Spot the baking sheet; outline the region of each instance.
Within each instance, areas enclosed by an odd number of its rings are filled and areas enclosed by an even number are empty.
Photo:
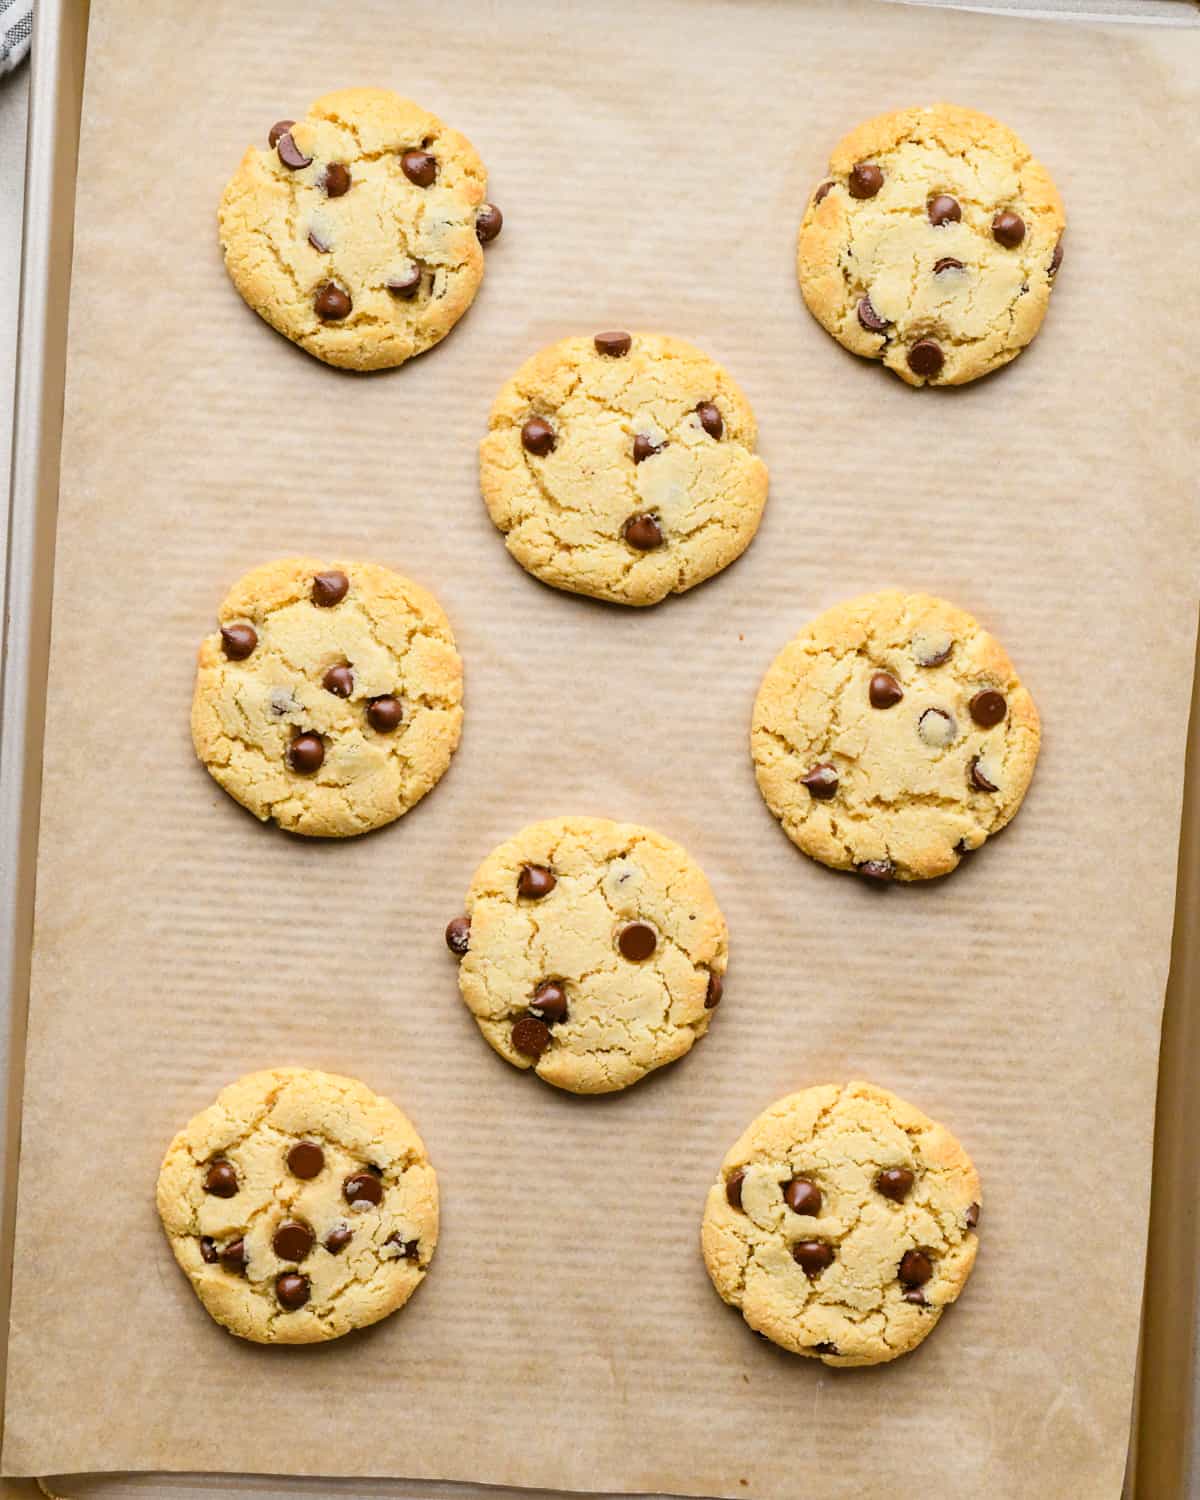
[[[432,1475],[623,1490],[928,1495],[987,1481],[990,1494],[1104,1494],[1119,1487],[1136,1331],[1154,1072],[1195,607],[1194,525],[1183,480],[1191,290],[1183,261],[1194,192],[1175,183],[1170,153],[1196,101],[1188,43],[840,6],[661,4],[626,35],[573,6],[552,38],[533,9],[472,7],[434,21],[383,77],[370,6],[345,19],[318,4],[290,34],[266,7],[214,7],[139,35],[113,5],[94,6],[83,149],[34,994],[5,1467],[17,1472],[138,1467]],[[998,631],[1041,703],[1048,739],[1029,804],[1010,832],[943,887],[875,896],[795,855],[758,802],[743,748],[753,689],[776,648],[814,611],[852,592],[893,582],[946,592]],[[473,449],[495,386],[525,353],[568,330],[613,325],[670,327],[725,360],[756,403],[774,489],[760,541],[726,576],[650,614],[629,615],[541,590],[509,562],[475,495]],[[436,588],[455,622],[468,667],[467,738],[444,786],[396,829],[345,846],[306,846],[255,826],[191,764],[185,725],[193,648],[227,582],[255,561],[301,548],[375,554]],[[443,1174],[446,1232],[430,1282],[399,1320],[321,1351],[255,1351],[214,1330],[166,1256],[149,1203],[158,1156],[176,1125],[237,1072],[283,1059],[354,1071],[411,1109]],[[957,1129],[984,1172],[987,1212],[981,1262],[966,1297],[921,1352],[884,1371],[831,1374],[765,1348],[710,1293],[694,1245],[702,1193],[728,1143],[768,1099],[801,1083],[855,1072],[891,1085]],[[705,864],[731,921],[734,982],[712,1035],[683,1063],[614,1101],[566,1100],[499,1065],[460,1006],[439,936],[479,856],[526,819],[571,807],[637,818],[682,839]],[[443,348],[396,375],[363,380],[323,370],[260,327],[226,287],[212,235],[212,204],[247,139],[326,88],[359,77],[403,87],[474,137],[509,219],[478,306]],[[914,394],[834,348],[802,311],[790,272],[795,219],[837,133],[872,111],[943,94],[990,107],[1022,132],[1059,178],[1071,218],[1066,266],[1042,340],[1009,371],[962,394]],[[1026,63],[1035,52],[1054,99],[1031,99]]]

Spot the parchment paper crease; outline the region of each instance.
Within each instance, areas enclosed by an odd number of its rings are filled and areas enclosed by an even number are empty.
[[[1123,1465],[1138,1322],[1155,1081],[1197,602],[1194,467],[1197,177],[1179,159],[1198,111],[1195,38],[1041,25],[859,3],[645,0],[635,8],[464,1],[449,7],[221,0],[143,8],[93,0],[79,195],[42,842],[4,1466],[17,1474],[136,1468],[404,1476],[532,1486],[770,1497],[1116,1497]],[[746,742],[755,686],[778,648],[814,613],[849,595],[894,584],[946,594],[1003,640],[1043,711],[1046,745],[1017,823],[947,882],[880,894],[805,861],[776,828],[754,789]],[[719,579],[647,613],[596,606],[540,587],[509,561],[476,493],[475,448],[495,388],[527,354],[568,331],[661,328],[694,340],[730,367],[755,404],[773,484],[764,527],[746,557]],[[195,647],[228,584],[256,562],[297,552],[378,558],[434,588],[452,618],[468,670],[465,740],[445,783],[396,827],[343,845],[301,842],[256,825],[194,763],[187,728]],[[731,1140],[776,1095],[813,1081],[877,1079],[949,1125],[972,1151],[986,1185],[980,1262],[965,1297],[921,1350],[888,1368],[836,1374],[768,1348],[711,1292],[696,1245],[704,1191]],[[212,1325],[173,1264],[152,1207],[165,1142],[232,1077],[281,1061],[357,1074],[412,1112],[441,1175],[445,1233],[428,1283],[407,1310],[369,1333],[314,1350],[259,1350]],[[441,933],[480,857],[529,819],[574,809],[644,822],[685,843],[707,870],[732,927],[727,996],[710,1034],[685,1061],[619,1097],[588,1101],[559,1095],[496,1059],[461,1004]],[[359,81],[395,86],[468,133],[507,217],[476,307],[442,347],[391,376],[355,377],[323,368],[260,324],[226,283],[214,234],[218,193],[248,142],[328,89]],[[840,351],[803,311],[792,272],[796,223],[837,137],[869,114],[944,97],[990,110],[1016,128],[1057,177],[1069,214],[1065,265],[1041,337],[1010,369],[958,393],[916,391]]]

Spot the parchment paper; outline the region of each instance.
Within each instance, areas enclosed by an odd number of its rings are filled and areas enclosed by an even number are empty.
[[[1196,40],[935,14],[865,3],[649,0],[632,9],[462,0],[452,8],[224,0],[146,8],[93,0],[81,163],[45,789],[4,1463],[11,1474],[131,1469],[411,1476],[565,1488],[773,1497],[1116,1496],[1123,1464],[1139,1312],[1155,1080],[1197,601],[1193,477],[1196,180],[1179,155],[1196,119]],[[946,882],[878,893],[808,862],[785,840],[756,794],[746,746],[752,695],[773,654],[811,615],[850,594],[891,585],[928,589],[962,603],[1004,640],[1042,709],[1046,744],[1030,796],[1013,827]],[[495,387],[529,352],[571,331],[666,328],[726,362],[755,403],[773,488],[761,534],[745,558],[717,580],[646,613],[599,606],[540,587],[509,560],[477,497],[475,449]],[[228,584],[256,562],[299,551],[378,558],[433,587],[452,617],[468,670],[465,741],[443,785],[396,827],[343,844],[304,842],[258,826],[193,761],[187,726],[195,647]],[[281,1061],[357,1074],[412,1112],[441,1175],[444,1233],[428,1283],[403,1313],[368,1332],[311,1350],[256,1349],[214,1327],[174,1265],[153,1212],[154,1175],[167,1140],[230,1078]],[[723,1153],[751,1117],[790,1088],[854,1075],[892,1086],[961,1135],[985,1180],[981,1259],[965,1296],[920,1351],[877,1371],[832,1372],[767,1347],[711,1291],[696,1243],[703,1196]],[[527,820],[572,809],[645,822],[682,841],[706,868],[731,925],[731,976],[714,1029],[687,1059],[618,1097],[579,1101],[503,1065],[462,1006],[441,933],[480,857]],[[324,368],[261,325],[227,285],[215,239],[215,201],[246,144],[327,89],[360,80],[396,86],[469,133],[507,217],[475,309],[444,345],[395,374],[357,377]],[[1070,214],[1065,264],[1041,338],[1012,368],[960,392],[917,392],[839,350],[804,312],[792,274],[795,226],[837,136],[871,113],[942,96],[986,108],[1015,126],[1056,175]]]

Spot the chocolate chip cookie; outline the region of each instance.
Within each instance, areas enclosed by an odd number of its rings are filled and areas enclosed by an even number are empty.
[[[323,96],[301,120],[281,119],[264,132],[264,146],[249,148],[220,201],[219,230],[228,274],[247,303],[277,330],[325,363],[360,370],[395,366],[441,341],[470,306],[484,274],[483,245],[499,234],[503,216],[495,205],[485,203],[486,173],[472,143],[421,107],[384,89],[350,88]]]
[[[910,384],[960,384],[977,378],[1013,359],[1038,333],[1063,256],[1064,209],[1051,175],[1009,128],[976,111],[946,103],[884,115],[857,127],[835,147],[828,172],[809,202],[798,237],[798,274],[804,299],[816,319],[849,351],[880,360]]]
[[[162,1165],[157,1188],[157,1207],[175,1257],[210,1315],[233,1333],[258,1343],[309,1343],[330,1339],[375,1322],[404,1305],[425,1277],[438,1236],[438,1184],[420,1137],[402,1111],[354,1079],[307,1069],[281,1068],[249,1075],[226,1088],[173,1139]]]
[[[1000,643],[965,612],[932,596],[891,591],[844,602],[817,618],[780,653],[762,681],[754,707],[751,742],[759,790],[788,835],[805,853],[836,869],[853,870],[875,882],[919,880],[945,874],[1015,816],[1030,782],[1041,741],[1037,708]]]
[[[749,1326],[785,1349],[837,1366],[871,1365],[891,1360],[921,1344],[963,1289],[976,1259],[981,1198],[978,1174],[961,1146],[946,1129],[887,1091],[865,1083],[814,1086],[779,1100],[755,1120],[727,1155],[705,1204],[701,1244],[708,1273],[723,1300],[739,1308]]]
[[[531,574],[558,588],[624,604],[650,605],[702,582],[740,557],[756,532],[767,497],[767,466],[755,453],[756,423],[745,395],[721,367],[689,343],[662,335],[612,331],[564,340],[529,359],[498,394],[480,450],[481,490],[492,520],[505,535],[508,550]]]
[[[435,598],[423,588],[377,564],[294,559],[259,566],[236,584],[218,611],[219,629],[201,643],[191,721],[196,754],[220,785],[259,818],[299,834],[342,838],[393,822],[425,795],[444,774],[459,740],[462,722],[462,667],[447,618]]]
[[[726,924],[703,872],[679,845],[647,829],[596,818],[564,817],[533,824],[495,850],[476,871],[467,895],[465,913],[448,924],[445,941],[460,960],[459,980],[462,996],[491,1047],[516,1067],[535,1070],[548,1084],[580,1094],[619,1091],[686,1053],[705,1031],[722,996],[728,948]]]

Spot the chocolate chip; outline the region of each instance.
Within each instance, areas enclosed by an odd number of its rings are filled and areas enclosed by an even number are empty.
[[[503,215],[499,207],[491,203],[483,203],[477,212],[475,225],[477,238],[481,244],[487,244],[499,235],[503,226]]]
[[[880,1171],[875,1180],[875,1188],[883,1196],[896,1203],[902,1203],[913,1187],[915,1179],[913,1172],[906,1168],[891,1168]]]
[[[310,1297],[310,1285],[307,1277],[294,1272],[288,1272],[279,1275],[276,1280],[276,1296],[281,1307],[289,1311],[297,1310],[308,1302]]]
[[[1007,705],[1003,694],[995,690],[981,690],[972,697],[969,704],[970,712],[974,721],[982,727],[989,728],[998,724],[1006,717]]]
[[[840,1352],[836,1344],[829,1341],[823,1341],[811,1347],[814,1353],[822,1355],[838,1355]]]
[[[331,666],[323,676],[323,688],[332,694],[341,698],[349,698],[354,688],[354,678],[352,670],[347,664]]]
[[[452,919],[447,925],[445,931],[445,939],[447,946],[455,956],[461,958],[468,952],[471,921],[469,917],[463,915]]]
[[[382,1201],[383,1188],[379,1177],[371,1171],[360,1171],[346,1177],[343,1184],[343,1195],[348,1203],[354,1206],[361,1204],[365,1205],[376,1206]]]
[[[408,150],[401,156],[401,167],[406,177],[415,185],[423,188],[428,187],[435,181],[438,170],[438,163],[434,156],[423,150]]]
[[[957,259],[952,257],[943,257],[936,262],[933,268],[933,274],[938,275],[951,270],[960,270],[964,269],[964,263]]]
[[[200,1253],[205,1264],[215,1264],[218,1259],[218,1252],[213,1238],[209,1236],[201,1236],[199,1240]]]
[[[734,1209],[742,1210],[742,1191],[746,1173],[746,1168],[738,1168],[727,1178],[725,1186],[727,1201]]]
[[[965,1216],[965,1222],[968,1229],[973,1230],[977,1228],[979,1221],[981,1209],[979,1203],[975,1202],[968,1206]]]
[[[304,155],[295,142],[290,129],[281,133],[276,142],[276,148],[279,159],[284,166],[291,170],[298,170],[311,165],[312,158]]]
[[[708,979],[704,1004],[706,1009],[712,1009],[718,1006],[723,996],[723,977],[714,971],[710,971]]]
[[[394,295],[406,300],[410,299],[415,296],[421,285],[422,275],[421,267],[413,262],[406,271],[397,273],[390,277],[385,283],[387,290]]]
[[[292,1174],[299,1178],[307,1180],[316,1177],[324,1167],[324,1153],[321,1145],[308,1141],[299,1141],[290,1150],[287,1157],[287,1165]]]
[[[903,1293],[903,1300],[908,1303],[920,1306],[928,1306],[924,1293],[917,1289],[911,1289]]]
[[[882,884],[889,883],[894,879],[895,871],[894,864],[889,858],[864,861],[856,866],[857,873],[864,878],[873,883]]]
[[[269,147],[276,147],[281,136],[290,130],[296,121],[289,119],[285,119],[277,122],[271,127],[268,136]]]
[[[623,536],[630,545],[640,551],[654,550],[663,544],[664,536],[658,521],[651,514],[639,513],[628,518],[623,527]]]
[[[530,1015],[526,1015],[517,1020],[512,1029],[511,1040],[514,1050],[537,1061],[548,1048],[552,1040],[549,1028],[542,1020]]]
[[[868,199],[874,197],[881,189],[883,182],[883,174],[877,163],[861,162],[854,166],[849,175],[848,188],[851,196],[857,199]]]
[[[909,1249],[903,1256],[898,1269],[898,1277],[903,1284],[909,1287],[919,1287],[928,1282],[933,1275],[933,1266],[927,1254],[918,1249]]]
[[[817,800],[829,800],[837,793],[839,785],[839,777],[835,768],[829,763],[820,763],[809,770],[801,779],[813,798]]]
[[[980,756],[972,757],[969,768],[969,780],[974,789],[988,793],[994,793],[999,790],[998,786],[990,781],[981,769]]]
[[[952,222],[960,222],[962,215],[961,207],[953,196],[946,194],[938,194],[930,197],[927,204],[927,212],[930,223],[936,227]]]
[[[702,427],[714,440],[720,440],[723,434],[723,419],[720,411],[713,402],[703,401],[696,406],[695,410]]]
[[[325,756],[324,744],[320,736],[314,733],[301,733],[293,739],[288,749],[286,758],[290,768],[299,774],[309,775],[316,772],[322,766]]]
[[[220,627],[222,649],[226,657],[231,660],[243,660],[255,650],[258,642],[257,632],[250,626],[243,623]]]
[[[620,952],[630,962],[642,962],[651,957],[656,950],[658,939],[654,928],[643,922],[632,922],[625,925],[619,932],[617,941]]]
[[[622,331],[609,331],[598,333],[594,337],[594,347],[599,354],[611,357],[620,357],[625,355],[631,350],[632,338],[629,333]]]
[[[395,731],[403,721],[404,713],[402,700],[392,695],[382,695],[371,700],[367,709],[367,718],[371,727],[379,733],[390,733]]]
[[[920,715],[917,727],[918,735],[923,742],[937,748],[944,748],[954,741],[956,733],[956,725],[953,717],[942,709],[928,708]]]
[[[566,996],[561,984],[551,979],[541,983],[534,992],[529,1002],[529,1009],[533,1015],[551,1025],[558,1023],[566,1019],[568,1010]]]
[[[877,333],[882,333],[886,331],[889,325],[888,321],[880,317],[870,300],[869,296],[863,296],[858,303],[857,312],[858,319],[861,325],[865,330]]]
[[[652,439],[643,434],[637,434],[634,439],[633,448],[633,462],[638,465],[648,458],[662,451],[663,445],[655,444]]]
[[[310,229],[307,237],[310,245],[313,249],[319,253],[328,253],[330,249],[330,244],[325,242],[315,229]]]
[[[212,1162],[204,1179],[204,1191],[214,1196],[225,1199],[235,1196],[239,1189],[239,1185],[236,1170],[230,1162],[224,1159],[219,1159]]]
[[[944,356],[938,344],[931,339],[924,339],[914,344],[908,353],[908,364],[914,373],[926,378],[932,378],[940,372],[944,364]]]
[[[240,1237],[229,1243],[218,1252],[221,1264],[227,1270],[236,1274],[243,1274],[247,1261],[244,1239]]]
[[[1006,248],[1013,249],[1020,245],[1025,235],[1025,224],[1021,217],[1009,209],[997,213],[992,220],[992,235],[997,242]]]
[[[783,1195],[786,1205],[796,1214],[808,1216],[818,1216],[821,1210],[823,1199],[822,1191],[808,1178],[798,1177],[790,1180],[784,1187]]]
[[[521,430],[521,440],[525,449],[536,456],[545,456],[556,447],[557,438],[554,428],[546,421],[539,417],[532,417],[525,422]]]
[[[1055,277],[1063,261],[1064,252],[1062,236],[1060,237],[1056,244],[1049,267],[1048,273],[1050,277]]]
[[[954,643],[953,639],[947,632],[936,631],[932,632],[921,632],[914,636],[911,643],[914,659],[921,667],[930,668],[943,664],[950,656]]]
[[[521,867],[518,877],[517,888],[519,896],[536,900],[542,899],[553,891],[557,883],[556,877],[550,869],[544,866],[526,864]]]
[[[324,1247],[330,1254],[337,1255],[352,1241],[352,1231],[344,1226],[338,1226],[331,1231],[324,1242]]]
[[[314,575],[311,590],[311,600],[315,605],[325,608],[336,606],[345,596],[349,587],[348,575],[339,570],[330,570]]]
[[[826,1242],[815,1240],[796,1241],[792,1246],[792,1253],[794,1260],[811,1280],[816,1277],[833,1262],[835,1255],[833,1247]]]
[[[314,299],[314,309],[319,318],[326,321],[338,321],[348,316],[352,309],[352,302],[349,294],[332,282],[327,282],[317,293]]]
[[[327,195],[332,198],[339,197],[347,193],[351,185],[351,175],[345,164],[335,162],[327,165],[322,180],[322,185]]]
[[[872,675],[869,685],[869,699],[872,706],[877,709],[885,710],[893,706],[904,698],[903,690],[897,680],[888,672],[878,671]]]
[[[419,1239],[405,1240],[400,1231],[395,1231],[384,1244],[395,1246],[401,1257],[411,1261],[419,1260]]]
[[[272,1247],[277,1257],[282,1260],[299,1263],[308,1255],[314,1245],[314,1235],[307,1225],[297,1220],[289,1219],[281,1223],[273,1236]]]
[[[818,187],[813,195],[812,202],[814,206],[819,205],[832,189],[834,185],[833,180],[827,180]]]

